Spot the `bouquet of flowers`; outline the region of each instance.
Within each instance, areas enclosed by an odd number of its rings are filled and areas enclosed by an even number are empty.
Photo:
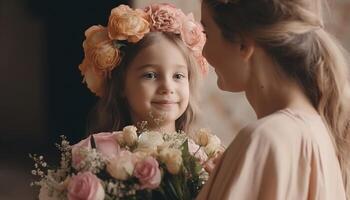
[[[183,132],[167,133],[160,131],[139,130],[134,126],[127,126],[122,131],[114,132],[105,132],[91,135],[77,144],[71,145],[64,135],[60,144],[56,144],[61,154],[59,167],[50,167],[44,160],[43,156],[35,155],[29,155],[35,161],[35,168],[31,173],[39,178],[31,183],[40,187],[39,200],[60,199],[78,200],[140,199],[194,199],[209,176],[204,167],[205,163],[221,148],[221,143],[219,138],[202,128],[192,138]]]

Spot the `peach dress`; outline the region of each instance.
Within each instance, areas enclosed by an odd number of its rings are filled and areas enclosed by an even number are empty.
[[[319,115],[312,115],[288,109],[282,109],[249,125],[240,132],[227,149],[218,165],[212,174],[209,180],[199,194],[196,200],[224,200],[228,199],[233,200],[253,200],[257,199],[266,200],[340,200],[346,199],[339,163],[334,149],[332,141],[327,129]]]

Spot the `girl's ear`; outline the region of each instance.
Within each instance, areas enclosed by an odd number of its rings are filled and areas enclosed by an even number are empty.
[[[253,39],[247,38],[243,38],[240,45],[240,53],[241,57],[244,61],[248,61],[252,56],[254,52],[255,48],[255,44],[256,45]]]

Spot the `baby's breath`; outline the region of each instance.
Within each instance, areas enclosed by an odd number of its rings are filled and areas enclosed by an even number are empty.
[[[123,181],[115,180],[107,180],[103,182],[103,186],[105,189],[106,194],[107,192],[107,196],[115,197],[115,199],[121,199],[126,198],[131,196],[135,196],[137,191],[140,190],[140,186],[139,184],[135,182],[136,183],[127,184]]]
[[[84,158],[77,167],[77,170],[80,171],[89,171],[95,174],[100,173],[101,170],[103,170],[106,164],[106,160],[103,157],[101,153],[99,153],[95,148],[91,149],[81,148],[79,154]]]
[[[181,146],[188,138],[187,134],[181,131],[179,132],[171,133],[167,132],[163,133],[163,137],[164,141],[170,143],[170,147],[179,149]]]

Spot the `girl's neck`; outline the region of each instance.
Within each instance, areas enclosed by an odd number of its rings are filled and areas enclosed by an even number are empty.
[[[165,122],[163,123],[159,123],[161,124],[155,123],[149,123],[147,127],[146,128],[151,131],[158,131],[170,133],[172,132],[176,132],[175,122],[171,122],[167,123]]]
[[[135,115],[131,114],[132,121],[134,125],[138,126],[138,129],[144,129],[148,130],[153,131],[171,132],[175,132],[176,130],[175,121],[169,121],[165,120],[165,121],[160,120],[161,121],[156,121],[159,119],[154,118],[153,116],[148,119],[150,120],[145,120],[135,117]],[[142,123],[145,122],[147,123]]]
[[[273,113],[279,110],[287,108],[301,110],[308,113],[317,113],[316,109],[315,109],[302,88],[297,82],[288,77],[280,70],[281,68],[276,63],[269,59],[265,57],[265,62],[261,62],[261,57],[259,60],[259,65],[255,65],[252,70],[251,80],[249,80],[249,84],[246,89],[246,96],[249,102],[255,111],[258,118],[261,118],[265,116]]]

